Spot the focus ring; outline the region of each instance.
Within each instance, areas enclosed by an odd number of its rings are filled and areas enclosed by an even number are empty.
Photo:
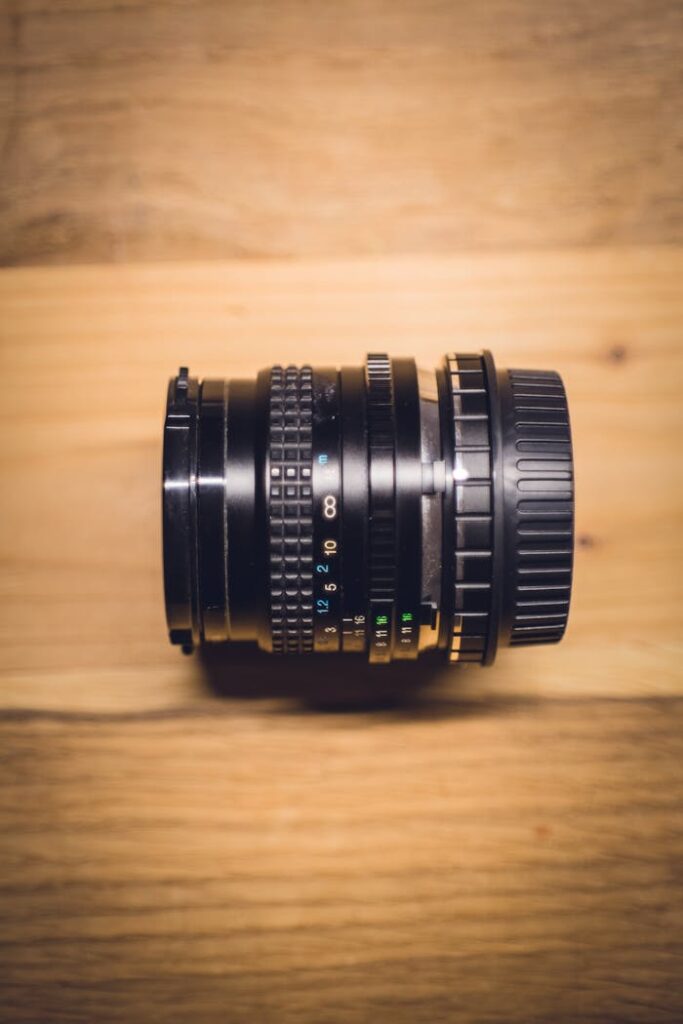
[[[503,396],[506,412],[506,443],[505,472],[507,500],[506,528],[508,532],[506,577],[509,641],[512,646],[556,642],[562,639],[568,620],[573,558],[573,469],[568,407],[562,380],[556,372],[509,370]]]
[[[483,663],[491,624],[493,528],[491,429],[484,363],[482,356],[474,354],[455,354],[445,357],[452,416],[454,509],[455,529],[452,571],[453,581],[453,620],[450,641],[449,657],[452,662]]]
[[[390,661],[391,651],[396,581],[395,466],[394,398],[391,362],[386,355],[372,354],[367,356],[366,367],[368,438],[370,488],[369,511],[369,590],[370,620],[369,624],[370,660],[376,662]]]
[[[311,495],[312,371],[310,367],[297,368],[276,366],[271,369],[269,412],[269,542],[270,620],[273,653],[305,653],[313,650],[312,573],[312,499]]]

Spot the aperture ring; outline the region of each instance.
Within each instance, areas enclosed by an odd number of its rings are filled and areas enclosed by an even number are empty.
[[[268,470],[269,478],[269,545],[270,619],[273,653],[305,653],[313,650],[312,572],[312,530],[311,451],[312,419],[312,369],[308,366],[301,368],[276,366],[271,369],[270,388]]]
[[[395,609],[396,570],[395,477],[395,444],[393,383],[391,363],[387,355],[373,354],[367,356],[366,369],[369,467],[370,485],[369,508],[369,598],[370,611],[369,634],[369,656],[371,662],[387,662],[391,659],[392,639]]]
[[[451,662],[483,663],[491,621],[493,537],[493,485],[489,399],[482,355],[476,354],[451,354],[446,357],[446,372],[452,412],[453,462],[453,482],[455,528],[452,573],[453,577],[453,618],[450,641],[449,656]]]

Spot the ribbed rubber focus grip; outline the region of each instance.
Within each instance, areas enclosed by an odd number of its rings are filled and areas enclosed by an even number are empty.
[[[567,399],[562,381],[557,373],[527,370],[509,370],[498,374],[504,449],[505,513],[505,554],[502,634],[504,640],[514,646],[557,642],[562,638],[567,624],[572,579],[574,488],[571,439]]]

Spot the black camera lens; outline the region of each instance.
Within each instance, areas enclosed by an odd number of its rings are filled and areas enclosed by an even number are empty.
[[[557,642],[565,631],[570,601],[573,549],[573,463],[567,401],[560,376],[550,371],[496,369],[490,352],[448,355],[437,370],[419,370],[412,359],[369,354],[364,367],[272,367],[251,380],[196,380],[184,368],[170,381],[164,434],[163,529],[166,610],[171,642],[189,651],[203,642],[254,641],[271,653],[348,652],[366,654],[373,663],[415,659],[423,651],[440,648],[452,662],[491,664],[499,644],[519,645]]]

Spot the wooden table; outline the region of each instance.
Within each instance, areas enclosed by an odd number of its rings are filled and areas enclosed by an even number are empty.
[[[629,3],[609,25],[584,5],[464,6],[373,5],[317,18],[290,1],[279,8],[214,5],[163,12],[157,3],[10,10],[4,71],[17,89],[8,111],[0,281],[1,472],[0,623],[0,1019],[4,1021],[201,1022],[672,1022],[683,1019],[681,523],[683,260],[675,107],[677,5]],[[577,470],[576,589],[567,639],[557,647],[502,652],[492,669],[350,670],[346,660],[277,661],[242,650],[185,659],[166,643],[161,586],[159,488],[161,430],[166,379],[187,361],[199,376],[247,375],[276,361],[360,362],[368,349],[415,355],[430,367],[449,349],[491,347],[500,365],[555,367],[568,385]],[[195,154],[176,134],[189,131]]]

